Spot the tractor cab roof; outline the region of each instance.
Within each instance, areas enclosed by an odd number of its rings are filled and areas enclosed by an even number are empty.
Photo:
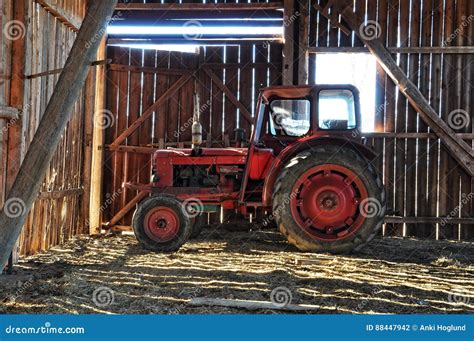
[[[333,84],[329,85],[301,85],[295,86],[291,85],[283,86],[277,86],[265,87],[260,90],[264,98],[268,99],[276,97],[285,98],[291,99],[302,98],[310,96],[313,90],[324,89],[346,89],[350,90],[356,94],[358,94],[358,90],[355,86],[348,84]]]

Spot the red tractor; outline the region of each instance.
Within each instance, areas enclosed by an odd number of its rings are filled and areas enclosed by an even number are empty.
[[[193,126],[193,147],[189,149],[169,149],[156,151],[153,157],[152,183],[145,185],[127,185],[151,194],[137,206],[133,219],[133,226],[136,237],[147,249],[166,252],[178,250],[189,238],[197,235],[207,222],[207,212],[236,212],[235,216],[273,220],[288,241],[302,251],[345,253],[359,250],[376,236],[382,226],[386,209],[386,195],[382,181],[371,161],[375,158],[375,154],[363,144],[359,129],[361,121],[358,89],[349,85],[320,85],[316,86],[281,86],[264,88],[260,93],[251,140],[244,141],[245,132],[237,131],[238,148],[201,148],[201,126],[196,120]]]

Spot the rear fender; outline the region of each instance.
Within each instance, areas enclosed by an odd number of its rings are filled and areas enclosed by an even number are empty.
[[[296,155],[311,148],[326,145],[334,145],[347,147],[352,149],[370,161],[372,161],[377,156],[371,149],[359,142],[354,140],[341,137],[317,137],[310,139],[305,139],[304,141],[293,144],[285,149],[276,157],[271,166],[264,183],[263,194],[263,205],[267,207],[272,207],[272,197],[275,183],[284,165]]]

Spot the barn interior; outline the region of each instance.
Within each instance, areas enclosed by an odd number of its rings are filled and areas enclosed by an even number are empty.
[[[8,256],[0,281],[0,313],[146,313],[169,314],[208,313],[474,313],[474,106],[474,1],[464,0],[286,0],[279,1],[121,0],[0,0],[0,135],[0,252]],[[360,92],[362,126],[355,133],[377,155],[371,163],[382,176],[387,195],[387,211],[382,228],[372,243],[354,254],[304,253],[288,243],[272,222],[250,210],[245,223],[232,223],[233,209],[207,212],[204,232],[174,253],[155,253],[144,249],[133,236],[132,221],[135,208],[150,193],[128,185],[149,183],[154,151],[172,148],[191,148],[196,111],[202,126],[202,145],[208,148],[234,148],[251,139],[261,87],[316,84],[353,84]],[[291,296],[291,305],[269,304],[277,288]],[[103,305],[92,297],[103,288],[113,299]],[[39,166],[48,154],[47,167]]]

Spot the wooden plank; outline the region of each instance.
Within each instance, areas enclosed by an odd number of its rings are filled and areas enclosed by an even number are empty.
[[[418,216],[429,216],[429,202],[428,197],[429,193],[432,189],[427,190],[429,162],[434,160],[429,160],[428,140],[421,139],[417,141],[418,147],[417,170],[417,198],[416,203],[417,207],[416,211]],[[421,46],[430,46],[432,38],[433,30],[432,32],[433,17],[432,13],[433,9],[433,0],[424,0],[421,16],[421,29],[420,40]],[[430,105],[434,107],[433,103],[430,96],[430,80],[431,56],[425,54],[420,56],[420,82],[419,86],[424,96],[430,100]],[[419,238],[427,238],[436,236],[436,229],[430,224],[420,224],[412,228],[413,235]],[[424,133],[428,132],[428,126],[417,116],[417,132]]]
[[[474,83],[474,55],[464,57],[465,65],[465,76],[463,93],[465,94],[463,107],[468,112],[472,113],[474,109],[474,91],[472,87]],[[474,193],[474,178],[463,177],[461,195],[469,193]],[[474,240],[474,229],[461,225],[461,240]],[[465,35],[465,45],[474,46],[474,25],[470,24]],[[471,200],[469,204],[463,205],[461,216],[466,217],[472,216],[474,211],[474,200]],[[469,1],[466,13],[474,13],[474,1]],[[474,122],[472,119],[469,126],[464,130],[468,133],[474,133]],[[470,144],[474,147],[474,141]]]
[[[271,302],[260,301],[244,300],[205,298],[200,297],[196,297],[191,300],[188,304],[195,306],[218,306],[230,308],[241,308],[251,310],[272,310],[295,311],[304,311],[319,310],[323,307],[314,305],[298,305],[289,303],[285,305],[281,305]]]
[[[56,200],[61,199],[65,197],[72,196],[78,196],[83,195],[84,191],[84,188],[75,188],[73,189],[69,189],[53,191],[45,192],[40,192],[37,199],[40,200]]]
[[[431,139],[438,140],[439,136],[434,133],[430,133],[426,132],[422,133],[414,132],[404,132],[400,133],[396,132],[391,133],[389,132],[363,132],[360,136],[367,138],[374,138],[378,139],[387,138],[391,138],[414,139]],[[474,140],[474,133],[459,133],[455,135],[464,140],[468,140],[470,141]]]
[[[222,126],[223,120],[223,105],[224,97],[222,89],[225,87],[222,81],[223,79],[224,73],[222,69],[209,72],[210,70],[204,68],[204,72],[210,77],[213,82],[211,84],[211,103],[210,128],[212,139],[212,143],[221,146],[224,139]],[[216,47],[213,46],[205,48],[209,54],[209,61],[213,63],[219,63],[223,64],[224,60],[224,47],[220,46]]]
[[[220,90],[224,92],[227,97],[236,107],[240,109],[240,112],[243,116],[249,123],[253,123],[253,119],[251,115],[247,109],[224,84],[221,79],[219,79],[215,73],[209,69],[204,69],[204,72],[211,78],[214,83]]]
[[[39,4],[47,11],[57,19],[68,27],[75,32],[78,32],[82,24],[80,20],[67,14],[61,6],[53,5],[50,0],[33,0]]]
[[[179,123],[181,111],[181,95],[186,82],[176,93],[176,95],[170,97],[168,101],[168,113],[166,123],[166,142],[179,142],[179,134],[180,128]],[[172,51],[170,54],[170,68],[177,68],[182,66],[182,53]],[[177,76],[170,76],[170,84],[179,81]]]
[[[155,111],[154,121],[155,121],[154,131],[155,139],[155,143],[162,141],[164,142],[166,138],[166,124],[168,113],[168,105],[162,105],[160,109]],[[169,79],[168,74],[158,74],[156,77],[155,88],[155,98],[159,98],[165,93],[169,86]],[[169,67],[169,52],[165,51],[157,51],[157,68],[164,69]]]
[[[22,209],[20,213],[9,217],[4,210],[0,215],[0,264],[5,264],[21,232],[22,227],[27,217],[26,213],[31,209],[41,185],[44,176],[70,116],[75,103],[86,80],[89,64],[96,54],[101,40],[95,41],[94,37],[100,32],[104,32],[108,17],[110,17],[117,2],[116,0],[106,0],[92,3],[83,25],[72,48],[64,70],[59,79],[37,131],[35,138],[31,144],[8,196],[8,200],[14,200],[21,203]],[[84,41],[91,41],[89,49],[84,49]]]
[[[12,119],[17,119],[20,112],[21,111],[16,108],[15,108],[3,105],[0,104],[0,119],[7,119],[11,120]]]
[[[390,76],[396,82],[403,94],[407,97],[410,102],[420,113],[420,115],[427,124],[432,127],[436,134],[438,134],[452,155],[467,172],[474,177],[474,162],[473,158],[474,152],[465,142],[454,135],[452,129],[443,121],[429,104],[418,88],[411,82],[397,64],[379,39],[363,40]],[[350,8],[346,8],[343,13],[344,18],[355,31],[360,27],[360,22]]]
[[[474,225],[474,218],[464,218],[442,217],[423,217],[419,216],[415,217],[405,217],[385,216],[385,223],[394,224],[402,224],[400,223],[408,224],[443,224],[447,223],[452,224],[459,224]],[[471,226],[468,228],[472,228]]]
[[[293,85],[294,59],[294,22],[295,22],[292,18],[295,12],[295,0],[284,0],[284,18],[288,21],[284,25],[284,37],[285,43],[283,47],[283,54],[282,77],[283,80],[282,85]]]
[[[191,79],[193,75],[183,75],[172,85],[169,88],[154,104],[145,110],[137,121],[136,121],[128,128],[122,133],[117,138],[111,145],[116,146],[120,144],[129,136],[140,127],[142,123],[150,117],[156,109],[157,109],[162,105],[172,96],[183,86]]]
[[[406,170],[405,174],[407,191],[406,196],[406,205],[405,216],[413,216],[418,214],[417,209],[417,202],[420,198],[420,193],[416,191],[418,182],[417,173],[422,157],[417,150],[417,140],[408,140],[406,143],[407,152],[406,163]],[[420,24],[421,10],[420,3],[416,2],[406,5],[410,8],[402,15],[410,18],[410,27],[409,46],[419,47],[420,43]],[[421,90],[419,80],[419,76],[421,71],[419,66],[420,58],[420,54],[410,54],[408,61],[408,70],[404,72],[415,86]],[[408,105],[408,111],[406,119],[407,132],[417,132],[417,110],[412,105]],[[415,236],[417,231],[417,226],[406,226],[405,236]],[[402,93],[400,93],[400,99],[406,100]]]
[[[309,53],[308,55],[309,37],[309,0],[299,0],[300,7],[299,28],[298,35],[299,39],[298,50],[298,84],[303,85],[308,83]]]
[[[92,179],[93,142],[94,124],[95,103],[96,101],[95,95],[96,87],[96,79],[97,77],[95,68],[92,68],[87,78],[84,94],[84,100],[85,104],[84,109],[84,139],[83,143],[84,153],[84,157],[83,162],[84,164],[82,172],[84,187],[84,194],[82,202],[82,215],[84,226],[90,226],[90,213],[91,201]]]
[[[174,69],[163,67],[152,67],[128,65],[114,64],[110,64],[108,69],[115,71],[128,71],[140,73],[146,73],[146,74],[150,73],[154,74],[171,75],[186,75],[190,74],[193,70],[178,69]]]
[[[318,11],[318,25],[317,46],[319,48],[326,48],[330,45],[328,43],[329,29],[329,22],[328,18],[324,15],[323,16],[322,11]],[[328,0],[319,0],[319,5],[321,8],[325,8],[328,2]],[[311,49],[309,47],[308,49],[308,53],[309,53]]]
[[[238,108],[233,104],[233,102],[226,97],[225,99],[224,122],[224,135],[228,137],[234,137],[234,131],[237,127],[238,120],[237,116],[237,112]],[[225,85],[234,96],[237,100],[238,90],[238,69],[231,68],[233,69],[226,69],[225,74]],[[239,54],[239,46],[227,46],[226,49],[226,63],[229,62],[231,63],[238,62]]]
[[[116,10],[119,11],[186,11],[190,10],[195,11],[203,11],[210,12],[214,11],[218,12],[223,11],[232,11],[253,10],[257,11],[262,10],[281,10],[285,7],[282,2],[277,2],[263,3],[207,3],[206,4],[200,3],[163,3],[165,4],[157,3],[118,3]]]
[[[474,53],[474,47],[466,46],[461,46],[457,47],[453,46],[436,46],[430,47],[426,46],[418,47],[386,47],[389,52],[393,54],[410,54],[414,53],[419,54],[467,54],[469,55]],[[341,53],[368,53],[371,51],[366,47],[347,47],[343,46],[339,47],[324,47],[310,46],[308,49],[308,53],[313,54]]]
[[[411,183],[416,179],[410,175],[414,174],[412,167],[417,167],[413,163],[416,151],[412,148],[406,151],[407,140],[397,138],[395,141],[395,205],[395,211],[400,212],[401,215],[414,215],[414,202],[416,185]],[[413,127],[408,127],[407,110],[409,115],[414,115],[413,109],[408,107],[408,101],[399,90],[397,98],[396,125],[395,132],[413,132]],[[400,24],[399,35],[399,39],[401,46],[408,46],[410,42],[410,0],[400,0],[399,17]],[[405,75],[408,71],[409,63],[409,55],[402,55],[399,59],[399,67]],[[402,229],[397,230],[396,236],[406,236],[406,225]]]
[[[438,181],[439,175],[439,156],[440,142],[436,140],[428,141],[429,158],[428,183],[429,192],[428,195],[428,216],[436,216],[438,213],[438,191],[439,185]],[[440,108],[441,96],[442,92],[441,85],[442,73],[441,75],[442,55],[433,55],[431,65],[431,95],[430,101],[433,107],[437,112],[441,112]],[[435,47],[439,45],[443,39],[442,25],[443,19],[442,4],[443,0],[433,0],[433,16],[432,43]],[[432,130],[429,126],[427,131],[431,132]],[[435,238],[437,235],[436,226],[435,228]],[[422,232],[427,234],[426,231]]]
[[[244,107],[251,117],[254,107],[252,100],[253,87],[252,80],[252,75],[253,71],[252,66],[253,61],[252,52],[252,46],[240,46],[240,58],[242,63],[247,63],[248,65],[241,68],[240,71],[240,86],[239,84],[241,102]],[[239,128],[246,130],[246,136],[249,140],[251,132],[253,119],[253,117],[251,122],[246,119],[239,119]]]

